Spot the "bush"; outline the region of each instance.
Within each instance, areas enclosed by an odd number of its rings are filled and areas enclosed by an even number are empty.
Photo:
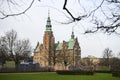
[[[94,72],[98,73],[111,73],[111,71],[107,70],[98,70]]]
[[[15,68],[2,68],[0,69],[0,73],[8,73],[21,72],[53,72],[55,70],[53,68],[45,67],[39,67],[41,68],[34,69],[30,69],[26,68],[28,69],[23,68],[25,69],[20,69],[16,70]]]
[[[112,76],[115,77],[120,77],[120,71],[115,71],[117,72],[112,72]]]
[[[75,71],[63,70],[59,70],[55,72],[58,74],[65,75],[93,75],[95,73],[92,71]]]

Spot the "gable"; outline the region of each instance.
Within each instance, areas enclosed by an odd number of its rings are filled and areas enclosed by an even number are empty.
[[[75,44],[75,39],[70,39],[67,43],[66,41],[66,45],[67,49],[73,49]],[[55,43],[55,50],[62,50],[62,47],[63,43]]]
[[[35,47],[34,52],[39,52],[40,51],[39,47],[39,43],[38,41],[36,48]]]
[[[62,47],[63,43],[55,43],[55,50],[62,50]]]
[[[68,45],[68,49],[73,49],[75,44],[75,39],[70,39],[68,42],[67,47]]]

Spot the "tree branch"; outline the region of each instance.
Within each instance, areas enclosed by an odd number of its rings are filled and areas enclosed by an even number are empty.
[[[104,2],[104,0],[102,0],[102,1],[99,6],[98,6],[93,10],[89,13],[88,17],[97,10],[101,7]]]
[[[69,15],[70,15],[73,20],[72,19],[73,22],[78,21],[82,20],[81,19],[86,17],[87,15],[78,16],[77,18],[74,17],[70,11],[66,8],[67,2],[67,0],[65,0],[63,7],[63,10],[66,10]]]
[[[112,3],[120,3],[120,1],[118,0],[106,0],[107,2]]]
[[[89,30],[85,31],[85,35],[87,33],[94,33],[100,30],[106,32],[104,33],[112,34],[110,33],[120,34],[120,33],[117,33],[116,31],[120,25],[120,22],[119,24],[112,26],[113,25],[109,26],[98,26],[94,29],[96,30]]]
[[[0,17],[0,19],[4,19],[11,16],[16,16],[26,13],[32,6],[35,0],[32,0],[32,1],[28,7],[22,12],[14,14],[5,14],[4,12],[0,11],[0,13],[5,17]]]

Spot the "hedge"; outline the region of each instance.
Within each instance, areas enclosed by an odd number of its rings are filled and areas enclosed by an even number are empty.
[[[98,70],[94,72],[98,73],[112,73],[112,71],[104,70]]]
[[[114,71],[116,72],[112,72],[112,76],[115,77],[120,77],[120,71]]]
[[[75,71],[63,70],[59,70],[55,72],[58,74],[65,75],[94,75],[94,72],[92,71]]]
[[[18,72],[24,72],[22,73],[27,72],[54,72],[54,69],[52,68],[44,67],[40,67],[42,68],[34,69],[20,69],[16,70],[15,68],[2,68],[0,69],[0,73],[18,73],[16,72],[20,73]]]

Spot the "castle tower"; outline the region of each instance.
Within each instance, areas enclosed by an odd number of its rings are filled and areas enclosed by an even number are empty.
[[[46,25],[46,29],[44,33],[43,41],[43,45],[44,53],[45,54],[48,56],[46,57],[48,61],[48,66],[49,66],[53,65],[54,51],[54,47],[55,41],[53,33],[52,28],[50,17],[50,15],[48,12],[48,16]]]
[[[48,17],[46,23],[43,39],[43,44],[40,44],[38,43],[34,51],[34,57],[33,61],[35,62],[39,62],[40,66],[43,67],[47,67],[54,68],[56,70],[61,70],[68,69],[68,66],[76,66],[80,64],[81,54],[81,49],[77,38],[75,37],[74,32],[75,31],[72,31],[71,36],[69,40],[69,41],[62,40],[64,41],[62,42],[55,43],[55,39],[53,34],[51,22],[50,15],[48,12]]]

